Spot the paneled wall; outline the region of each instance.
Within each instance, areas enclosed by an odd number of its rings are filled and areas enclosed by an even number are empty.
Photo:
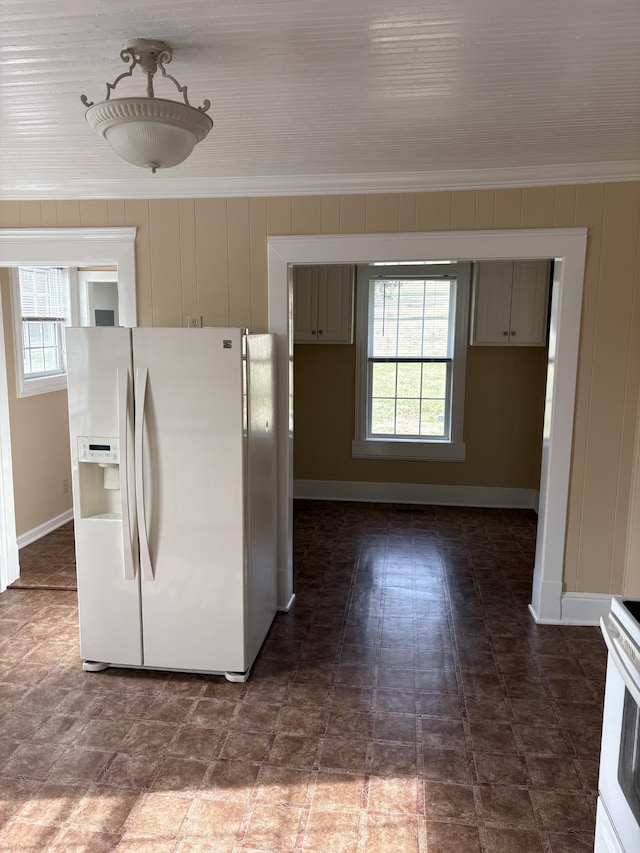
[[[20,398],[16,396],[15,354],[14,348],[9,275],[9,270],[0,269],[0,280],[7,372],[16,519],[16,534],[20,536],[72,508],[70,447],[69,442],[67,392],[63,390]],[[66,478],[69,490],[64,493],[63,482]]]
[[[587,226],[589,233],[581,337],[564,576],[566,591],[621,592],[624,578],[640,377],[640,182],[517,189],[313,197],[232,198],[228,199],[0,202],[0,227],[137,225],[138,316],[142,325],[181,325],[189,314],[202,314],[206,324],[246,325],[259,332],[267,328],[266,236],[279,234],[348,233]]]

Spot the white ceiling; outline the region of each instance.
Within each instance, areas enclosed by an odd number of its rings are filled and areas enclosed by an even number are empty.
[[[15,0],[3,0],[0,9],[0,198],[86,197],[140,197],[417,189],[640,178],[640,2],[634,0],[336,0]],[[161,38],[175,49],[170,71],[187,88],[195,106],[209,97],[214,129],[183,165],[154,175],[118,160],[105,141],[86,124],[80,94],[95,102],[106,97],[105,84],[127,69],[118,54],[124,43],[133,37]],[[123,94],[143,94],[145,81],[137,75]],[[158,84],[155,94],[176,97]]]

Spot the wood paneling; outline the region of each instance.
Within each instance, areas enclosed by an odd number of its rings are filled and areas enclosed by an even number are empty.
[[[365,217],[366,215],[366,231],[370,233],[394,233],[398,231],[399,215],[399,198],[398,194],[392,193],[387,194],[366,196]]]
[[[251,316],[252,322],[251,329],[255,332],[268,332],[268,303],[266,242],[267,228],[267,209],[266,198],[252,198],[250,202],[250,260],[251,292]]]
[[[245,198],[234,198],[227,201],[228,229],[229,309],[229,325],[236,327],[252,327],[251,296],[251,288],[250,277],[251,272],[250,249],[249,200]]]
[[[451,230],[473,230],[476,226],[476,191],[459,191],[452,193],[451,206]]]
[[[417,193],[416,198],[416,222],[418,231],[445,231],[450,230],[452,197],[452,192],[430,192],[428,193]]]
[[[149,205],[150,266],[152,289],[153,325],[162,326],[171,326],[182,325],[182,303],[180,257],[180,235],[179,202],[175,200],[150,200]]]
[[[399,204],[399,219],[398,230],[401,232],[413,232],[417,230],[416,219],[416,195],[412,193],[400,195]]]
[[[108,201],[108,221],[109,225],[115,227],[124,225],[126,217],[125,210],[125,204],[124,200],[114,199]]]
[[[322,199],[318,196],[297,196],[292,198],[291,203],[291,208],[292,224],[291,229],[293,234],[317,234],[322,232]]]
[[[557,187],[555,191],[553,226],[557,228],[572,227],[574,223],[576,204],[576,187],[569,185]]]
[[[522,190],[515,188],[495,190],[494,213],[494,220],[493,227],[496,229],[509,228],[520,228],[522,215]]]
[[[79,201],[73,200],[57,200],[57,215],[59,227],[76,227],[80,225],[80,205]],[[125,224],[127,224],[125,218]]]
[[[575,224],[589,227],[587,246],[577,378],[574,432],[570,488],[569,493],[564,574],[568,590],[578,589],[578,573],[583,564],[581,551],[584,492],[584,480],[587,462],[588,417],[592,387],[591,383],[596,316],[601,272],[601,240],[604,203],[604,185],[592,185],[577,188],[576,201]]]
[[[41,202],[41,219],[43,227],[58,227],[58,215],[57,204],[55,200],[47,200]]]
[[[363,195],[348,195],[340,197],[340,233],[344,234],[351,233],[364,233],[366,230],[366,197]]]
[[[340,197],[336,195],[332,196],[322,196],[322,234],[338,234],[340,230]]]
[[[42,218],[41,203],[38,201],[19,201],[20,217],[19,227],[42,227]]]
[[[196,244],[196,262],[198,293],[198,299],[205,326],[230,325],[229,306],[228,256],[227,235],[227,208],[225,199],[197,199],[195,204]]]
[[[179,254],[182,306],[181,325],[186,325],[188,318],[201,316],[201,312],[198,297],[196,256],[195,215],[195,205],[193,199],[180,200],[178,209],[179,231]]]
[[[108,221],[108,202],[105,200],[80,200],[80,225],[83,227],[98,227]]]
[[[150,326],[154,324],[153,317],[152,287],[151,264],[149,202],[137,200],[126,200],[125,205],[125,225],[136,226],[136,260],[138,324],[142,326]]]
[[[523,190],[522,199],[521,228],[540,228],[549,227],[549,223],[553,222],[555,201],[555,187],[530,187]]]
[[[267,199],[267,222],[268,234],[273,236],[280,235],[288,235],[294,233],[292,229],[292,199],[285,197],[275,197]]]
[[[495,207],[495,190],[481,190],[476,192],[476,201],[475,228],[481,230],[489,230],[494,227]]]

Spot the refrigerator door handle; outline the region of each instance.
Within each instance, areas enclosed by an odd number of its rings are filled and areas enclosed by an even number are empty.
[[[148,368],[136,368],[135,383],[135,467],[136,505],[141,567],[143,580],[154,581],[154,574],[150,554],[145,513],[144,486],[143,441],[143,436],[145,416],[145,407],[148,373]]]
[[[118,367],[117,372],[118,406],[118,420],[120,459],[120,487],[124,561],[124,580],[135,580],[135,566],[133,550],[129,497],[128,461],[128,426],[129,404],[129,370],[125,367]]]

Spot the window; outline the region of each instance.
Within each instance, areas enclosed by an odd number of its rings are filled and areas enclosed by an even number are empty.
[[[371,265],[358,267],[357,306],[357,343],[358,363],[356,437],[353,443],[353,456],[361,457],[464,460],[462,432],[469,293],[470,264],[453,264]]]
[[[26,396],[66,388],[66,368],[64,342],[64,327],[70,324],[75,313],[70,296],[70,270],[66,268],[50,267],[24,267],[12,269],[12,292],[14,319],[17,386],[17,396]]]

